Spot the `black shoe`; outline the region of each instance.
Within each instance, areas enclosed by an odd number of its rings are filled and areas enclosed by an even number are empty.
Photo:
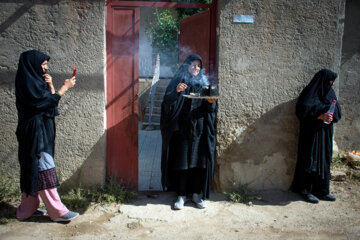
[[[319,199],[326,201],[336,201],[336,197],[332,195],[328,194],[327,195],[319,196]]]
[[[304,194],[305,200],[311,203],[319,203],[319,199],[317,197],[312,194]]]

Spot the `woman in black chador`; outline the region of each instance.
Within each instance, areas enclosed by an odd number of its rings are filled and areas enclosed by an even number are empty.
[[[202,86],[209,85],[207,78],[204,73],[203,65],[201,57],[195,54],[191,54],[183,63],[167,87],[161,107],[162,158],[162,184],[165,191],[173,190],[177,192],[178,198],[174,205],[174,209],[179,209],[183,208],[187,195],[192,193],[192,200],[198,208],[205,208],[205,203],[204,199],[209,197],[210,186],[212,182],[213,175],[215,143],[216,143],[214,126],[215,114],[217,107],[216,99],[193,99],[182,96],[192,93],[201,93]]]
[[[47,63],[50,57],[41,52],[35,50],[31,50],[22,53],[19,60],[18,69],[16,75],[15,85],[16,105],[18,113],[18,124],[16,132],[19,145],[18,153],[18,157],[20,165],[20,186],[22,194],[21,203],[17,210],[16,216],[20,220],[24,220],[32,216],[41,216],[45,214],[45,210],[38,209],[41,200],[43,201],[47,210],[49,217],[54,221],[69,221],[78,216],[78,213],[70,211],[62,204],[57,192],[58,180],[55,169],[54,159],[55,131],[55,123],[54,119],[58,114],[57,106],[62,95],[75,84],[75,77],[65,80],[63,85],[56,94],[52,81],[52,77],[46,73],[48,69]]]
[[[336,201],[335,197],[329,194],[330,172],[330,165],[332,160],[333,142],[333,124],[339,121],[341,117],[341,109],[339,103],[336,103],[334,115],[326,114],[333,100],[337,100],[335,92],[332,88],[334,82],[337,77],[337,74],[327,69],[323,69],[316,74],[308,85],[304,88],[299,97],[296,107],[296,114],[300,121],[300,128],[298,150],[298,157],[292,189],[294,191],[303,195],[306,200],[312,203],[318,203],[319,199],[329,201]]]

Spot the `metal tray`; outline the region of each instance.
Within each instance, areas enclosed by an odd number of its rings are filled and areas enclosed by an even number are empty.
[[[221,97],[219,96],[204,96],[188,95],[182,95],[185,97],[195,99],[218,99]]]

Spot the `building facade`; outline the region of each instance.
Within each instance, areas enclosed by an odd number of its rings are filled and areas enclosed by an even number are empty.
[[[219,111],[217,117],[217,142],[215,177],[215,187],[219,190],[227,190],[234,184],[247,184],[253,189],[288,189],[291,184],[296,161],[299,123],[295,116],[295,104],[299,93],[317,71],[323,68],[331,69],[340,75],[334,86],[344,110],[344,118],[336,125],[335,140],[340,150],[346,151],[358,147],[360,142],[360,122],[357,117],[359,99],[357,87],[359,82],[359,35],[355,34],[359,19],[359,4],[352,0],[296,0],[292,1],[282,0],[273,1],[253,0],[218,0],[216,4],[215,74],[220,87]],[[82,183],[86,185],[103,184],[107,175],[106,170],[107,146],[106,136],[107,130],[107,70],[112,64],[107,57],[107,8],[110,1],[96,0],[74,1],[70,0],[32,1],[28,0],[18,1],[5,0],[0,2],[0,69],[1,143],[0,147],[1,169],[16,179],[19,173],[17,158],[17,143],[15,133],[17,121],[14,90],[14,81],[20,52],[31,49],[38,49],[48,54],[51,58],[49,66],[56,87],[60,87],[64,79],[71,77],[72,69],[77,68],[77,85],[63,97],[59,107],[60,115],[57,119],[57,132],[55,160],[60,181],[66,186]],[[233,19],[239,15],[252,15],[253,22],[240,23]]]

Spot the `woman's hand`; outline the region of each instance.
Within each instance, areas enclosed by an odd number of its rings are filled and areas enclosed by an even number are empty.
[[[217,99],[215,98],[209,98],[206,100],[210,103],[213,103],[217,101]]]
[[[324,121],[325,121],[329,123],[331,123],[333,120],[333,115],[326,113],[324,113],[320,115],[316,118]]]
[[[69,79],[67,79],[64,81],[64,85],[68,88],[67,89],[73,88],[76,82],[76,78],[75,76]]]
[[[55,92],[54,85],[53,87],[52,77],[48,74],[44,74],[43,76],[44,80],[49,86],[51,90],[52,94],[56,93]]]
[[[186,85],[188,84],[183,83],[179,83],[177,86],[176,90],[178,93],[185,90],[188,86]]]
[[[75,76],[73,77],[65,80],[63,85],[58,91],[59,96],[62,96],[65,92],[71,88],[73,88],[76,82],[76,78]]]
[[[43,77],[46,83],[50,86],[54,85],[53,84],[52,81],[52,77],[48,74],[43,74]]]

